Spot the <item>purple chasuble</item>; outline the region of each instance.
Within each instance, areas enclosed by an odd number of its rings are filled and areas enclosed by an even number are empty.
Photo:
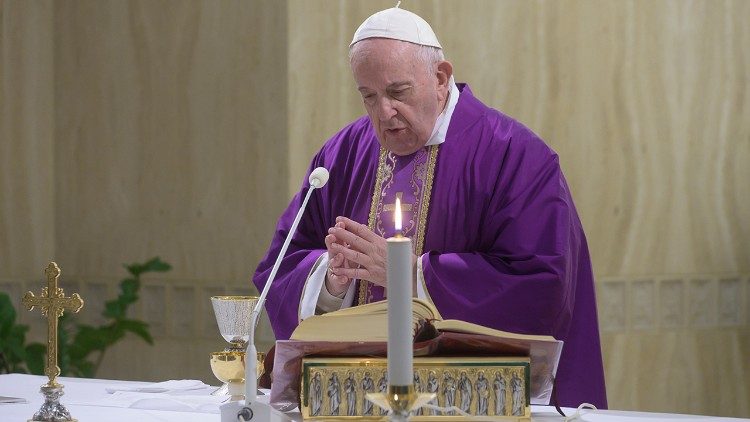
[[[430,200],[421,207],[426,219],[422,263],[427,292],[444,319],[458,319],[506,331],[552,336],[565,342],[558,367],[555,392],[559,405],[575,407],[584,401],[605,409],[607,404],[597,318],[593,277],[586,239],[556,154],[535,134],[518,122],[483,104],[473,96],[467,85],[459,84],[461,94],[450,122],[445,142],[438,147]],[[325,187],[314,192],[267,298],[266,307],[277,339],[288,339],[298,322],[299,306],[305,282],[318,258],[326,251],[324,237],[339,215],[368,225],[378,171],[380,146],[368,117],[364,115],[333,136],[313,158],[309,171],[321,165],[329,169],[331,178]],[[309,187],[307,180],[281,216],[268,251],[252,278],[258,289],[262,289],[293,220]],[[388,190],[388,195],[409,190]],[[386,236],[389,222],[382,220]],[[389,196],[383,203],[392,203]]]

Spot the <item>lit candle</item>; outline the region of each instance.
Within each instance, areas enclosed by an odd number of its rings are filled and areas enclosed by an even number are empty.
[[[394,224],[396,232],[397,237],[402,235],[402,220],[401,207],[400,198],[396,197],[395,205],[394,218]]]
[[[387,357],[389,385],[394,386],[410,386],[413,382],[413,372],[412,343],[413,339],[412,314],[412,247],[410,239],[402,235],[402,223],[400,202],[397,197],[394,219],[397,234],[393,237],[387,239],[388,322],[388,334]]]

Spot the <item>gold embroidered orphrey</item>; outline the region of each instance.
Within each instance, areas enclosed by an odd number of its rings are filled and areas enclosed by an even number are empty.
[[[47,355],[45,365],[45,374],[49,379],[48,383],[41,387],[41,391],[45,397],[45,401],[41,408],[30,421],[75,421],[59,401],[59,397],[63,394],[63,385],[57,383],[56,379],[60,374],[60,369],[57,363],[57,354],[58,318],[62,316],[65,309],[78,313],[85,303],[77,292],[70,297],[66,297],[62,288],[58,287],[58,281],[61,271],[55,262],[50,262],[45,270],[47,281],[47,287],[43,288],[41,295],[37,297],[30,291],[23,296],[22,303],[30,312],[35,307],[40,308],[42,315],[47,317],[48,326],[47,345]]]
[[[440,144],[427,147],[427,152],[428,156],[426,169],[423,182],[423,188],[421,194],[421,205],[419,215],[415,216],[416,223],[415,244],[415,255],[420,256],[423,251],[427,216],[429,215],[430,201],[434,176],[435,167]],[[375,232],[377,221],[378,209],[383,199],[382,192],[382,186],[384,179],[388,176],[387,161],[389,153],[385,148],[381,147],[379,154],[379,159],[371,206],[368,221],[368,227]],[[360,279],[357,304],[361,305],[367,303],[368,293],[372,284],[368,281]],[[390,204],[385,204],[383,208],[390,208]]]

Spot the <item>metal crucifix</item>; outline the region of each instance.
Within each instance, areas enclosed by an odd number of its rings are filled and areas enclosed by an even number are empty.
[[[72,310],[75,314],[82,308],[84,303],[81,297],[76,293],[69,297],[65,297],[63,289],[58,287],[58,278],[61,272],[59,268],[55,262],[51,262],[44,271],[47,279],[47,286],[43,290],[41,296],[37,297],[30,291],[25,294],[22,299],[23,305],[27,307],[30,312],[35,306],[40,308],[43,316],[47,317],[48,325],[47,348],[47,357],[45,365],[45,374],[49,379],[47,386],[53,387],[58,385],[55,380],[60,373],[60,369],[57,364],[57,356],[58,318],[62,316],[65,309]]]
[[[63,315],[64,310],[70,310],[76,313],[82,308],[84,303],[81,297],[76,293],[69,297],[65,297],[63,289],[58,287],[58,278],[61,272],[56,263],[51,262],[44,271],[47,278],[47,286],[42,290],[42,294],[38,297],[29,291],[22,297],[22,304],[31,310],[35,307],[40,308],[43,316],[47,317],[48,326],[47,345],[47,355],[45,365],[45,374],[49,379],[48,383],[41,387],[41,393],[45,396],[45,401],[39,411],[35,413],[30,422],[76,422],[64,406],[58,400],[63,394],[63,386],[55,381],[60,372],[60,368],[57,364],[58,339],[58,318]]]

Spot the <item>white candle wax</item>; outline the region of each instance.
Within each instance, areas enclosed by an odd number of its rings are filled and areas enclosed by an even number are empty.
[[[387,274],[388,286],[387,290],[388,310],[388,334],[387,357],[389,384],[397,386],[407,386],[413,384],[413,372],[412,343],[413,339],[412,314],[412,247],[411,240],[406,237],[392,237],[387,240]]]

